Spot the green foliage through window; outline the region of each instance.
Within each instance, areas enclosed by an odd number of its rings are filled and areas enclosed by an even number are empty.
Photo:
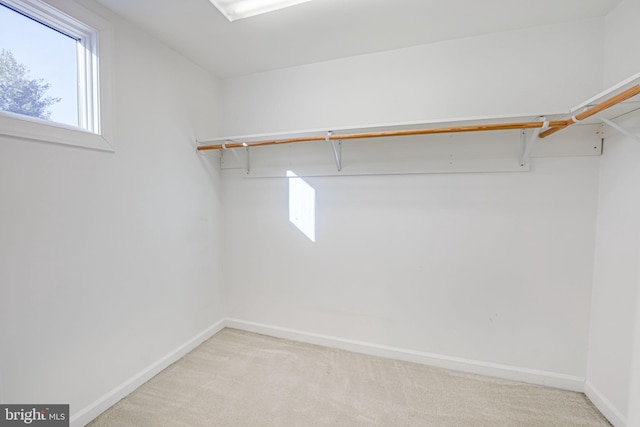
[[[0,52],[0,110],[48,120],[51,114],[49,107],[59,102],[61,98],[45,96],[51,85],[42,79],[32,78],[30,75],[30,71],[26,66],[15,59],[11,51],[3,49]]]

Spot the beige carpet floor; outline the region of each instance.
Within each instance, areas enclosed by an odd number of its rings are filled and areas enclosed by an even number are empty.
[[[91,427],[108,426],[330,426],[491,426],[611,426],[583,394],[445,370],[416,364],[385,359],[295,342],[229,329],[224,329],[105,412],[91,423]]]

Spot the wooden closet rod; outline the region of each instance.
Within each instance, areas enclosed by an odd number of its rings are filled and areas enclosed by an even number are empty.
[[[438,128],[374,132],[367,132],[351,134],[337,134],[329,135],[328,138],[332,140],[342,140],[385,137],[419,135],[483,131],[514,130],[534,128],[542,128],[543,122],[539,121],[535,122],[524,122],[500,124],[492,124],[461,126]],[[252,147],[302,142],[323,141],[327,140],[327,136],[311,136],[307,137],[298,137],[247,142],[229,142],[225,144],[225,148],[231,148]],[[222,144],[211,144],[196,147],[199,151],[220,149],[224,148]],[[549,126],[557,127],[565,125],[565,120],[549,122]]]
[[[197,147],[198,151],[232,148],[251,147],[303,142],[322,141],[327,139],[334,140],[344,140],[370,138],[437,134],[486,131],[513,130],[542,128],[545,123],[541,121],[458,126],[438,128],[374,132],[368,132],[349,134],[333,134],[325,136],[294,137],[290,138],[265,140],[249,142],[236,142],[230,141],[225,144],[202,145]],[[599,113],[604,110],[640,94],[640,85],[636,85],[600,103],[569,119],[552,121],[548,122],[548,129],[540,133],[539,137],[543,138],[561,130],[573,124]]]
[[[611,107],[627,100],[639,94],[640,94],[640,85],[636,85],[594,106],[566,120],[564,124],[560,126],[555,126],[550,124],[549,129],[540,133],[539,137],[544,138],[557,132],[573,124],[577,123],[601,112]]]

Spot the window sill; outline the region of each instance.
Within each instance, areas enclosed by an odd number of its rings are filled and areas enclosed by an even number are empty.
[[[97,134],[75,127],[28,117],[16,114],[0,111],[0,135],[44,142],[55,143],[76,146],[105,151],[115,152],[115,146],[102,135]]]

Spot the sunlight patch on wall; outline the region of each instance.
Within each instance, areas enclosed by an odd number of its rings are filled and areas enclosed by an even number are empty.
[[[308,184],[308,183],[291,171],[287,171],[287,176],[289,179],[289,221],[293,224],[313,242],[315,242],[315,189]]]

